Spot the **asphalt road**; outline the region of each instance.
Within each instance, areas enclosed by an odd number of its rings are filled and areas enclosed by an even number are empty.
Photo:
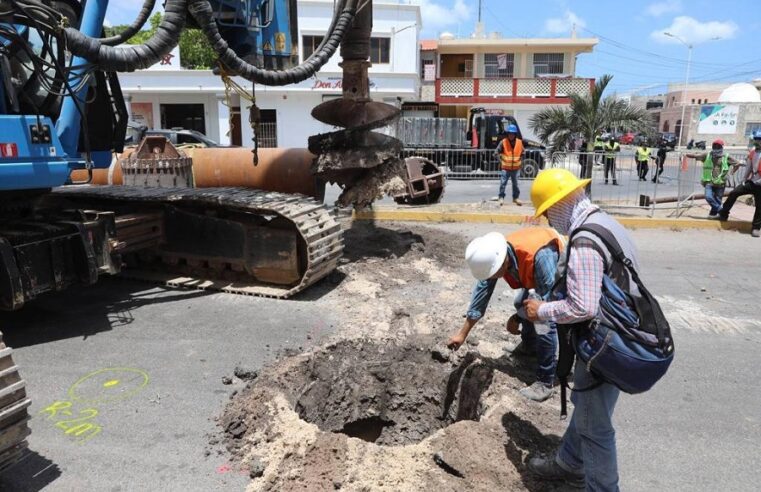
[[[5,342],[13,348],[32,399],[30,448],[32,452],[22,463],[0,475],[0,490],[105,491],[178,491],[243,490],[249,477],[227,467],[227,457],[208,445],[210,435],[215,429],[213,418],[220,413],[231,392],[245,385],[237,378],[232,385],[224,385],[221,378],[232,375],[238,363],[257,368],[273,358],[278,349],[307,347],[331,331],[332,319],[313,302],[283,301],[192,291],[174,291],[129,281],[106,279],[97,286],[47,297],[27,306],[22,312],[2,315]]]
[[[0,490],[103,491],[163,490],[174,491],[243,490],[248,481],[244,472],[228,468],[225,454],[208,442],[218,416],[232,391],[245,384],[237,379],[229,386],[221,382],[239,362],[256,368],[271,360],[279,349],[307,347],[331,332],[338,316],[317,293],[291,302],[219,294],[168,290],[112,278],[92,287],[43,298],[18,313],[0,315],[7,344],[12,345],[33,399],[30,443],[31,454],[19,465],[0,475]],[[639,396],[622,395],[616,415],[623,490],[645,491],[658,490],[756,490],[761,480],[758,452],[761,435],[761,392],[755,387],[761,349],[761,322],[758,316],[758,289],[761,267],[757,253],[761,241],[736,232],[640,230],[632,232],[640,248],[645,281],[661,300],[674,328],[678,353],[669,375],[650,392]],[[496,227],[476,224],[441,224],[436,227],[472,236]]]

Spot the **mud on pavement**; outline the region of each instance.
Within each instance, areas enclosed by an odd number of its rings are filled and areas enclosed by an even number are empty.
[[[444,340],[461,324],[472,282],[462,267],[462,255],[468,238],[418,226],[357,223],[347,233],[346,263],[340,267],[341,283],[314,301],[338,312],[343,322],[329,341],[307,353],[285,356],[260,372],[259,376],[233,398],[219,419],[220,431],[233,465],[251,474],[249,490],[555,490],[533,480],[526,472],[525,461],[528,455],[551,452],[558,445],[562,431],[557,398],[541,404],[525,401],[517,392],[532,380],[532,362],[514,358],[506,349],[518,340],[504,331],[505,310],[512,305],[509,295],[494,293],[492,322],[476,328],[468,343],[455,353],[444,347]]]

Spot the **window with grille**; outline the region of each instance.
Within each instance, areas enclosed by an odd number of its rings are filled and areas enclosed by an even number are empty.
[[[751,122],[746,124],[745,135],[746,137],[750,138],[753,132],[757,130],[761,130],[761,122]]]
[[[323,36],[315,35],[306,35],[302,37],[302,46],[303,60],[305,60],[314,53],[319,46],[322,41]]]
[[[390,60],[390,38],[382,37],[373,37],[371,40],[371,47],[370,62],[374,64],[388,64]]]
[[[493,53],[493,54],[484,54],[484,74],[485,78],[512,78],[514,69],[514,54],[501,54]]]
[[[432,59],[427,59],[423,58],[421,61],[421,78],[424,82],[428,82],[435,81],[436,77],[436,72],[435,61]]]
[[[564,53],[534,53],[533,58],[534,72],[535,76],[542,75],[558,75],[564,73]]]

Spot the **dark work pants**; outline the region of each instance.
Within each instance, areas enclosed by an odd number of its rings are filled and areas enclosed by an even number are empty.
[[[616,157],[609,157],[605,156],[604,159],[604,178],[607,183],[609,174],[612,174],[612,179],[614,183],[617,181],[616,176]]]
[[[646,179],[647,174],[649,170],[649,168],[648,161],[637,161],[637,168],[639,179],[643,180]]]
[[[728,218],[729,214],[737,199],[741,196],[751,194],[754,196],[755,210],[752,222],[752,229],[757,230],[761,229],[761,185],[755,184],[749,181],[747,181],[738,186],[730,193],[718,214],[724,219]]]

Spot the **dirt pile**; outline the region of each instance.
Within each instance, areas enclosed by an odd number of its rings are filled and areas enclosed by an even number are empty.
[[[418,225],[356,222],[346,230],[345,261],[332,285],[328,282],[314,299],[340,321],[340,326],[321,347],[304,354],[285,354],[232,399],[220,420],[221,436],[236,466],[251,470],[250,490],[525,490],[550,490],[526,474],[525,459],[532,453],[553,451],[562,432],[557,399],[540,404],[526,401],[517,391],[533,381],[534,363],[514,358],[504,349],[517,344],[517,338],[505,332],[504,323],[514,308],[504,285],[495,290],[486,320],[482,321],[464,346],[454,354],[443,343],[461,324],[473,283],[461,259],[469,238]]]
[[[515,397],[516,390],[524,385],[521,370],[510,357],[489,358],[474,350],[442,357],[436,337],[414,336],[402,343],[392,340],[345,340],[312,352],[285,359],[267,369],[229,405],[221,421],[228,450],[243,467],[256,463],[258,476],[252,481],[251,490],[420,490],[424,489],[465,490],[521,489],[535,485],[525,473],[523,462],[529,453],[550,451],[557,443],[558,437],[547,432],[557,431],[557,411],[550,405],[529,405]]]

